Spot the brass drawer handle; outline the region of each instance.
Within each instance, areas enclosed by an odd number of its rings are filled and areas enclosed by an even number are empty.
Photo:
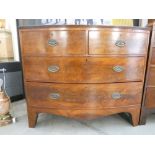
[[[120,47],[124,47],[126,45],[125,41],[119,40],[118,39],[115,43],[116,46]]]
[[[58,67],[60,66],[54,65],[48,67],[48,71],[53,73],[58,72],[60,68]]]
[[[117,65],[118,66],[114,66],[113,69],[115,72],[122,72],[124,69],[124,67]]]
[[[114,92],[114,94],[113,92],[111,96],[113,100],[114,99],[117,100],[115,99],[119,99],[123,96],[118,92]]]
[[[51,38],[48,42],[49,45],[52,46],[56,46],[58,44],[56,40],[52,39]]]
[[[60,98],[60,94],[58,93],[51,93],[50,95],[50,99],[56,100]]]

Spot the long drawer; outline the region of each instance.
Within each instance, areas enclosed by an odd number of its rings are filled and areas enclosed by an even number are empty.
[[[144,54],[146,53],[148,48],[149,34],[147,33],[138,32],[134,32],[130,31],[131,32],[117,31],[119,32],[113,31],[99,31],[93,30],[95,31],[89,31],[89,54]]]
[[[104,58],[98,57],[75,57],[77,58],[71,57],[56,57],[52,58],[42,57],[26,57],[23,59],[24,64],[25,78],[28,81],[52,82],[73,83],[105,83],[118,82],[139,81],[143,81],[144,69],[144,58],[142,57],[102,57]]]
[[[142,82],[124,83],[126,84],[121,83],[117,84],[60,84],[44,83],[26,82],[26,92],[28,103],[31,106],[46,108],[70,109],[74,108],[75,109],[97,109],[117,107],[133,105],[137,105],[141,103],[142,86]]]
[[[21,31],[20,35],[21,37],[21,39],[22,50],[24,57],[25,55],[32,56],[51,56],[55,55],[56,56],[70,55],[86,54],[86,31],[80,30],[75,31],[69,30],[60,30],[40,29],[34,29],[30,30]]]

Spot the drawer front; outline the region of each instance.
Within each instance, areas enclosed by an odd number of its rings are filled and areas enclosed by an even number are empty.
[[[119,31],[121,32],[107,31],[89,31],[89,54],[145,54],[148,48],[148,44],[149,36],[147,33],[142,33],[134,32],[136,33],[127,32]]]
[[[152,47],[155,47],[155,31],[153,31],[152,38]]]
[[[72,31],[73,30],[66,31],[60,30],[54,31],[46,29],[39,30],[41,29],[37,29],[35,30],[21,31],[20,35],[21,37],[21,43],[23,55],[44,56],[51,56],[55,55],[58,56],[67,55],[86,54],[86,32],[82,30]]]
[[[152,85],[155,86],[155,67],[150,67],[150,69],[148,77],[148,85]]]
[[[144,58],[142,57],[106,57],[102,58],[98,57],[75,57],[77,58],[69,57],[64,58],[62,57],[56,58],[30,57],[25,57],[24,59],[24,63],[25,79],[28,81],[52,82],[73,83],[105,83],[118,82],[137,81],[141,81],[143,80],[144,68]]]
[[[70,108],[81,109],[93,109],[109,107],[115,107],[132,105],[141,104],[142,83],[140,82],[134,83],[106,84],[55,84],[28,82],[26,82],[26,91],[28,102],[31,106],[36,106],[44,108],[57,108],[61,109],[66,108],[66,109]]]
[[[150,88],[147,88],[146,92],[145,105],[147,108],[155,108],[155,87],[153,88],[154,87]]]
[[[151,64],[155,65],[155,47],[153,47],[152,50],[151,60]]]

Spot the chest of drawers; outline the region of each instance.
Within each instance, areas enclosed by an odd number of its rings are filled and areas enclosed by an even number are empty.
[[[50,26],[48,27],[22,28],[19,30],[20,36],[20,41],[24,74],[24,78],[28,111],[29,127],[35,127],[37,119],[38,113],[49,113],[77,119],[92,119],[118,113],[128,113],[131,115],[133,126],[138,125],[139,119],[145,72],[150,30],[130,27],[114,27],[92,26]]]
[[[140,124],[142,125],[146,123],[146,119],[149,114],[155,113],[155,24],[153,24],[152,31],[152,33],[150,43],[149,53],[147,67],[146,77],[144,91],[142,107],[140,120]]]

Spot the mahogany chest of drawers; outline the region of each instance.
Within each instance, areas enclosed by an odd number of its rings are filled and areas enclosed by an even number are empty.
[[[150,44],[148,60],[147,67],[146,77],[144,91],[142,107],[140,120],[140,124],[142,125],[146,123],[146,119],[149,114],[154,113],[155,113],[155,24],[153,24],[152,35],[151,34]]]
[[[22,57],[27,104],[29,124],[29,127],[35,127],[37,117],[39,113],[49,113],[77,119],[92,119],[118,113],[129,113],[132,119],[133,125],[138,125],[140,113],[145,71],[149,40],[150,30],[146,29],[130,27],[115,27],[93,26],[49,26],[43,27],[20,28],[20,41]]]

